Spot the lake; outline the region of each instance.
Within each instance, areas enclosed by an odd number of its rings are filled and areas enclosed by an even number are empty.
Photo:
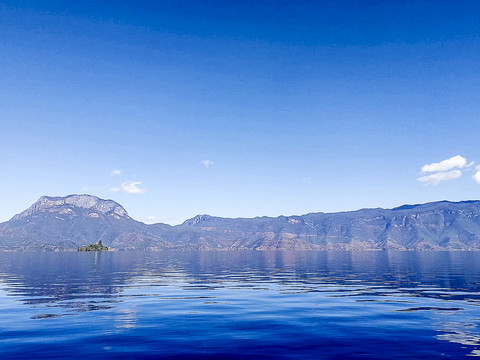
[[[0,359],[103,359],[373,359],[455,359],[480,355],[480,252],[285,252],[240,251],[236,252],[66,253],[0,253]]]

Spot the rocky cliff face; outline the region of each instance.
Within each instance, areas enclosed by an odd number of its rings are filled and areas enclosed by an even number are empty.
[[[370,249],[433,250],[480,250],[480,201],[469,201],[454,203],[445,201],[419,205],[407,205],[393,209],[365,209],[357,211],[330,214],[316,213],[299,216],[261,217],[250,219],[232,219],[200,215],[186,221],[181,225],[172,227],[164,224],[147,225],[130,218],[124,208],[114,201],[101,199],[88,195],[73,195],[65,197],[42,197],[27,210],[15,216],[9,221],[0,225],[0,250],[74,250],[79,247],[100,241],[113,250],[152,250],[175,249],[234,250],[248,249],[263,250],[271,249],[290,250]]]
[[[65,197],[53,197],[43,196],[29,208],[21,213],[14,216],[11,220],[19,220],[38,213],[45,212],[73,215],[77,215],[76,209],[89,210],[88,216],[96,218],[100,217],[100,215],[108,215],[118,219],[122,218],[126,219],[130,219],[125,209],[119,204],[111,200],[103,200],[91,195],[72,195]]]
[[[229,219],[212,217],[201,215],[185,222],[182,226],[192,228],[205,243],[220,242],[219,246],[243,247],[262,249],[346,249],[350,250],[361,249],[442,250],[455,250],[480,249],[480,201],[450,202],[444,201],[419,205],[408,205],[393,209],[365,209],[357,211],[330,214],[314,213],[305,215],[273,218],[264,217],[251,219]]]
[[[13,250],[75,250],[79,247],[102,241],[107,247],[119,250],[144,250],[149,247],[169,248],[169,244],[160,237],[148,229],[148,225],[133,220],[122,206],[111,200],[103,200],[91,195],[72,195],[65,197],[51,197],[43,196],[27,210],[15,216],[9,221],[0,225],[0,249]]]

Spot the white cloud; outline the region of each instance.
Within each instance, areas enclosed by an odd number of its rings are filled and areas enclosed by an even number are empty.
[[[477,171],[472,177],[477,184],[480,184],[480,171]],[[477,170],[480,170],[480,169],[478,169],[480,166],[477,166]]]
[[[118,169],[115,169],[113,170],[109,173],[113,176],[120,176],[122,175],[122,171]]]
[[[169,223],[169,222],[174,219],[166,217],[158,218],[155,216],[147,216],[144,220],[144,222],[149,224],[158,223]]]
[[[109,191],[116,192],[123,192],[131,194],[141,194],[146,192],[146,189],[138,186],[142,184],[138,181],[125,181],[118,187],[112,187]]]
[[[424,165],[421,169],[421,173],[434,172],[445,172],[454,169],[458,169],[472,166],[474,163],[472,162],[467,164],[467,159],[459,155],[450,158],[437,163],[433,163]]]
[[[417,180],[426,184],[427,185],[438,185],[440,182],[448,180],[456,179],[462,176],[463,171],[467,171],[475,164],[472,160],[469,164],[466,158],[459,155],[455,156],[436,163],[426,164],[421,168],[421,173],[433,173],[431,174],[419,177]],[[480,173],[477,181],[477,173],[472,177],[480,184]],[[480,165],[476,167],[477,172],[480,172]]]
[[[214,163],[213,161],[206,159],[208,160],[202,160],[200,163],[206,168],[207,168],[211,167]]]
[[[423,176],[417,179],[417,180],[426,184],[427,185],[438,185],[440,182],[448,180],[456,179],[462,176],[462,172],[459,170],[454,170],[450,171],[444,172],[439,172],[429,175]]]

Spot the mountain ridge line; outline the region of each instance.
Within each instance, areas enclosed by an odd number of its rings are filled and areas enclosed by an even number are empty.
[[[277,217],[259,216],[251,218],[229,218],[206,215],[199,215],[173,226],[161,223],[146,224],[130,217],[122,205],[113,200],[106,200],[89,194],[73,194],[66,196],[43,196],[28,208],[0,225],[0,250],[19,250],[68,251],[100,241],[113,250],[206,250],[384,250],[392,249],[403,250],[480,250],[480,200],[467,200],[455,202],[445,200],[420,204],[407,204],[389,209],[379,208],[370,208],[330,213],[319,212]]]

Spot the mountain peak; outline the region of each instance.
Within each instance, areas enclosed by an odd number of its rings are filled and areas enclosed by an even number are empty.
[[[32,214],[40,212],[54,212],[69,213],[70,208],[78,208],[90,210],[94,213],[100,213],[106,215],[110,215],[117,217],[129,218],[127,211],[119,204],[112,200],[104,200],[92,195],[84,194],[79,195],[75,194],[64,197],[57,197],[43,196],[29,208],[21,213],[14,216],[12,220],[16,220],[24,218]]]
[[[202,224],[204,222],[211,220],[213,217],[209,215],[204,214],[202,215],[197,215],[193,218],[186,220],[182,225],[194,226]]]

